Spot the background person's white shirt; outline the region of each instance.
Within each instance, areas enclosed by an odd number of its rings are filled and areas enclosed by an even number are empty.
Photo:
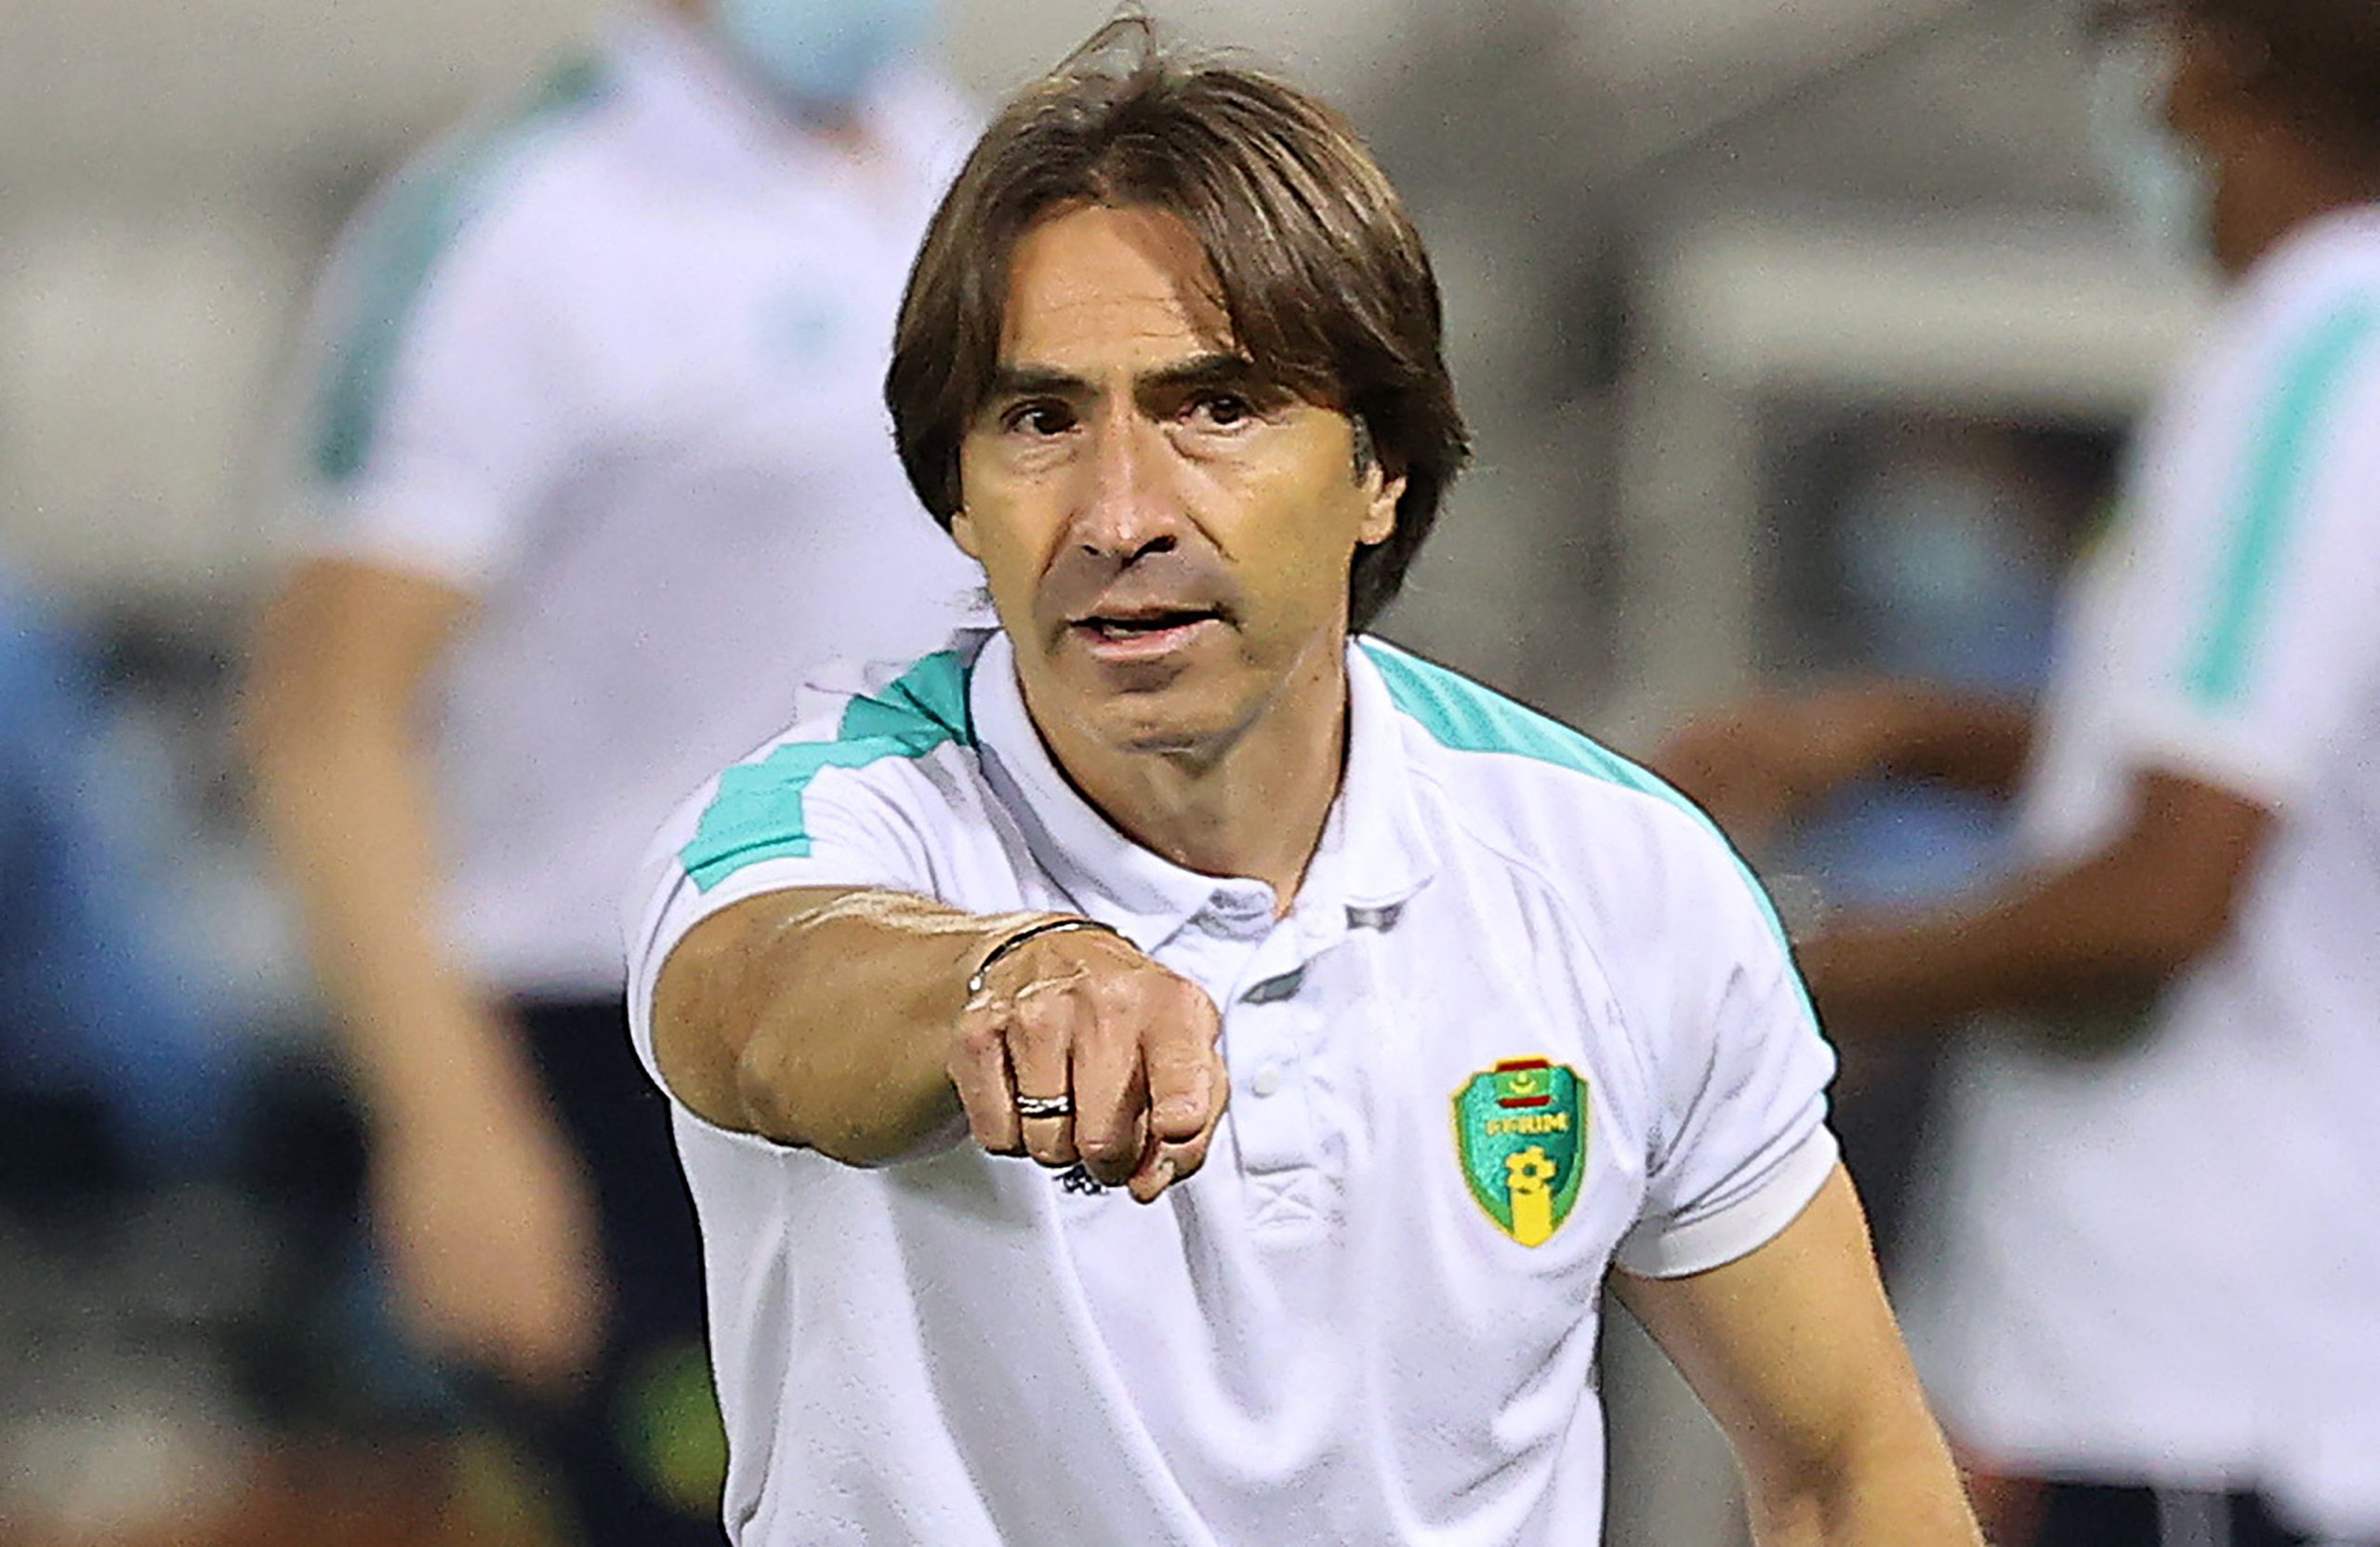
[[[726,1521],[741,1547],[1264,1546],[1294,1540],[1535,1547],[1595,1541],[1602,1518],[1603,1433],[1593,1372],[1600,1287],[1614,1261],[1655,1276],[1699,1272],[1745,1255],[1797,1218],[1834,1165],[1822,1093],[1833,1069],[1764,898],[1699,813],[1593,743],[1444,670],[1369,641],[1352,651],[1348,769],[1314,863],[1286,919],[1263,882],[1195,876],[1130,843],[1070,788],[1025,715],[1006,638],[992,635],[821,702],[800,728],[723,775],[664,830],[631,930],[631,1023],[650,1068],[652,987],[671,949],[699,919],[777,888],[840,884],[920,892],[973,911],[1075,910],[1113,925],[1220,1006],[1234,1096],[1205,1169],[1152,1207],[962,1143],[932,1158],[867,1170],[715,1129],[677,1108],[678,1142],[704,1226],[715,1371],[731,1442]],[[1521,1245],[1465,1181],[1456,1097],[1501,1062],[1541,1058],[1582,1077],[1586,1159],[1573,1204],[1541,1245]]]
[[[2144,427],[2120,521],[2080,572],[2024,801],[2022,836],[2032,858],[2050,865],[2084,859],[2122,830],[2134,779],[2162,769],[2233,790],[2278,813],[2225,939],[2163,994],[2140,1038],[2099,1058],[2048,1053],[2010,1036],[1980,1039],[1957,1060],[1930,1266],[1908,1302],[1912,1342],[1952,1432],[1999,1466],[2193,1486],[2266,1487],[2327,1532],[2360,1540],[2380,1535],[2380,212],[2358,211],[2300,233],[2252,275],[2210,345]]]
[[[519,117],[456,134],[384,188],[352,224],[316,306],[317,378],[305,425],[304,547],[431,575],[479,601],[444,673],[435,736],[453,875],[453,924],[470,967],[513,993],[607,998],[621,983],[615,906],[645,837],[701,779],[787,722],[801,676],[834,656],[906,657],[932,647],[968,614],[980,575],[922,511],[898,469],[880,392],[901,289],[927,218],[973,132],[959,101],[931,78],[887,78],[862,113],[881,152],[866,167],[830,152],[749,89],[685,20],[657,11],[627,23],[593,62],[561,73]]]

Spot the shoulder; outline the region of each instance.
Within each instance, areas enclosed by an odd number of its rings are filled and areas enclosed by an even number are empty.
[[[1408,756],[1418,774],[1450,796],[1474,829],[1564,847],[1575,842],[1606,841],[1632,831],[1684,855],[1725,857],[1729,851],[1712,825],[1690,801],[1653,774],[1562,722],[1460,674],[1378,641],[1366,639],[1360,648],[1380,674],[1402,720]]]
[[[585,179],[577,170],[589,158],[616,92],[616,68],[606,56],[589,55],[560,64],[531,87],[470,117],[427,145],[381,183],[350,219],[342,236],[341,256],[357,302],[388,311],[393,301],[399,306],[456,262],[478,261],[541,248],[574,220]]]
[[[957,175],[989,118],[982,105],[935,71],[914,67],[895,71],[888,76],[877,102],[891,140],[907,166],[940,188]]]
[[[1654,919],[1654,899],[1667,896],[1690,908],[1700,896],[1716,895],[1746,907],[1773,930],[1775,919],[1765,896],[1718,829],[1692,802],[1652,773],[1548,716],[1452,671],[1368,638],[1360,648],[1379,672],[1402,720],[1408,761],[1455,835],[1514,866],[1531,868],[1576,907],[1608,920]]]
[[[2281,328],[2331,315],[2344,307],[2364,307],[2380,300],[2380,205],[2339,213],[2307,223],[2280,244],[2241,280],[2234,302],[2240,322],[2252,332],[2259,325]]]
[[[2380,208],[2340,214],[2314,223],[2284,242],[2241,281],[2206,345],[2194,377],[2198,393],[2228,411],[2223,416],[2254,439],[2305,423],[2342,395],[2380,380]]]
[[[450,220],[466,223],[495,205],[549,196],[576,154],[596,142],[620,90],[619,68],[606,54],[589,53],[558,63],[527,87],[485,107],[432,141],[404,164],[384,186],[377,205],[436,205]]]
[[[2255,545],[2310,525],[2337,529],[2340,539],[2361,549],[2380,532],[2363,518],[2369,504],[2361,493],[2380,471],[2380,211],[2364,211],[2321,220],[2285,243],[2242,281],[2196,356],[2179,375],[2147,424],[2136,458],[2135,501],[2146,522],[2149,546],[2185,568],[2261,551]],[[2143,582],[2137,604],[2161,609],[2183,600],[2170,590],[2154,594]]]
[[[609,261],[616,245],[589,232],[589,221],[616,224],[591,192],[610,181],[593,144],[611,117],[618,67],[604,54],[561,65],[527,92],[447,133],[384,181],[351,218],[315,291],[305,345],[307,390],[314,397],[304,429],[311,471],[337,484],[364,474],[390,413],[419,411],[446,425],[470,418],[461,405],[494,389],[511,395],[513,413],[471,418],[479,437],[509,443],[516,424],[560,423],[595,390],[590,374],[562,365],[579,352],[554,340],[579,339],[608,325],[605,310],[588,303],[580,271]]]
[[[740,870],[771,859],[811,857],[818,833],[822,801],[846,818],[865,812],[871,819],[929,833],[973,800],[976,738],[968,699],[973,667],[985,636],[970,631],[941,651],[908,663],[829,667],[801,694],[800,716],[790,729],[721,774],[697,801],[698,810],[677,857],[697,886],[707,892]]]

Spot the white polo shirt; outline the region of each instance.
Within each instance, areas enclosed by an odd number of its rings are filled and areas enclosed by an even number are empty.
[[[649,1066],[652,985],[671,949],[700,919],[757,892],[821,884],[901,889],[975,910],[1074,910],[1112,925],[1219,1005],[1234,1096],[1205,1170],[1152,1205],[967,1144],[874,1171],[717,1130],[679,1109],[678,1142],[704,1226],[714,1358],[732,1449],[726,1522],[742,1546],[1262,1547],[1291,1540],[1522,1546],[1593,1542],[1602,1518],[1603,1436],[1593,1361],[1606,1271],[1680,1276],[1730,1262],[1771,1238],[1804,1210],[1836,1160],[1822,1095],[1833,1069],[1765,900],[1708,823],[1651,778],[1569,731],[1442,669],[1369,641],[1354,649],[1346,776],[1300,895],[1281,920],[1266,884],[1188,873],[1126,840],[1061,777],[1025,712],[1006,637],[972,635],[858,696],[827,697],[795,733],[730,771],[664,831],[632,935],[631,1021]]]
[[[2165,769],[2241,794],[2278,816],[2223,941],[2163,994],[2141,1037],[2104,1057],[2061,1056],[2010,1035],[1982,1039],[1961,1055],[1945,1130],[1943,1197],[1928,1214],[1936,1264],[1903,1297],[1911,1337],[1947,1422],[2003,1467],[2202,1487],[2263,1487],[2331,1536],[2380,1540],[2380,210],[2319,223],[2252,274],[2214,339],[2143,428],[2123,518],[2079,575],[2024,807],[2023,842],[2039,864],[2071,864],[2100,849],[2127,825],[2135,779]]]
[[[596,59],[561,72],[522,113],[453,136],[381,189],[349,230],[318,298],[303,426],[300,526],[306,549],[425,574],[478,600],[440,685],[435,732],[458,944],[478,972],[517,993],[613,997],[622,982],[615,901],[634,876],[639,845],[691,787],[787,722],[801,677],[837,656],[906,657],[934,648],[962,621],[981,576],[921,510],[897,466],[880,390],[904,278],[932,206],[972,135],[954,95],[924,76],[890,79],[861,112],[882,154],[865,168],[830,151],[747,86],[690,21],[654,7],[624,22]]]

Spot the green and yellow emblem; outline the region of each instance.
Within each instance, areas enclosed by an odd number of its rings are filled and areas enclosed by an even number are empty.
[[[1586,1082],[1571,1068],[1540,1058],[1504,1060],[1473,1077],[1451,1098],[1459,1155],[1470,1193],[1501,1229],[1524,1247],[1542,1245],[1566,1220],[1580,1192],[1587,1157],[1589,1114]]]

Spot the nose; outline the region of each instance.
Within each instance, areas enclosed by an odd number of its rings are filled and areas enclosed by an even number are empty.
[[[1128,562],[1145,554],[1169,550],[1178,542],[1178,515],[1165,471],[1169,451],[1160,430],[1132,412],[1115,413],[1100,428],[1086,464],[1086,479],[1074,523],[1073,539],[1086,553]]]

